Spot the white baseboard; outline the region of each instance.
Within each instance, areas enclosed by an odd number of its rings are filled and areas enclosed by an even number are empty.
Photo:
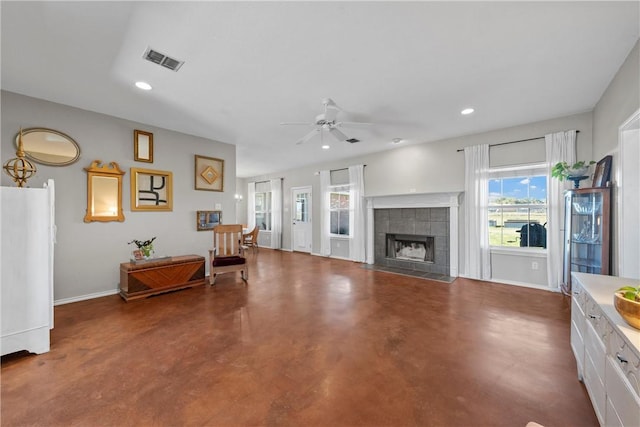
[[[318,253],[315,253],[311,252],[310,254],[314,256],[318,256],[327,258],[343,260],[348,261],[354,261],[352,260],[344,257],[329,255],[330,256],[325,256]]]
[[[534,284],[514,281],[502,279],[492,278],[487,281],[495,283],[510,285],[529,288],[549,291],[559,293],[561,289],[554,289],[544,285]],[[465,277],[464,275],[459,277]],[[472,279],[474,278],[469,278]]]
[[[54,306],[60,305],[92,299],[107,296],[114,295],[119,293],[119,289],[114,289],[112,290],[88,294],[75,297],[60,299],[54,301]]]
[[[330,255],[329,258],[342,260],[347,261],[354,261],[350,259],[345,257],[335,256]]]

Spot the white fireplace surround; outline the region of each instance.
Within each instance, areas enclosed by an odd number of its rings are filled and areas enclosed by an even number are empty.
[[[417,208],[428,208],[449,207],[449,220],[450,276],[453,277],[458,277],[458,265],[459,261],[458,254],[458,221],[461,192],[448,192],[446,193],[422,193],[398,195],[376,196],[366,197],[367,201],[367,255],[366,260],[367,264],[374,264],[374,209]]]

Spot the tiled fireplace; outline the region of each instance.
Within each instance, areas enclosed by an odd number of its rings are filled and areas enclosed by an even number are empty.
[[[367,263],[384,267],[447,275],[455,278],[458,273],[458,223],[459,193],[430,193],[392,196],[368,197]]]

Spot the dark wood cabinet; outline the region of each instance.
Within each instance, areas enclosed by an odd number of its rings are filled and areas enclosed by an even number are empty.
[[[186,255],[184,256],[169,257],[158,260],[153,260],[137,263],[120,263],[120,295],[126,301],[166,292],[205,284],[205,258],[197,255]]]
[[[610,235],[611,188],[607,187],[569,190],[565,192],[565,221],[564,244],[564,265],[563,284],[567,293],[571,288],[571,272],[580,272],[605,275],[610,275],[610,264],[611,258]]]

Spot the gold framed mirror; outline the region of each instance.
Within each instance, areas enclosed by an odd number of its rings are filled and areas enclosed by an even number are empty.
[[[29,159],[41,164],[51,166],[64,166],[69,165],[77,161],[80,156],[80,148],[76,141],[64,133],[55,130],[43,128],[30,128],[22,131],[22,139],[25,155]],[[20,134],[18,133],[15,139],[16,148],[18,147]]]
[[[124,222],[124,217],[122,206],[122,176],[126,173],[121,170],[116,162],[112,162],[107,165],[102,165],[100,160],[94,160],[88,168],[84,168],[87,173],[87,208],[84,222],[92,222],[94,221],[107,222],[113,221]]]

